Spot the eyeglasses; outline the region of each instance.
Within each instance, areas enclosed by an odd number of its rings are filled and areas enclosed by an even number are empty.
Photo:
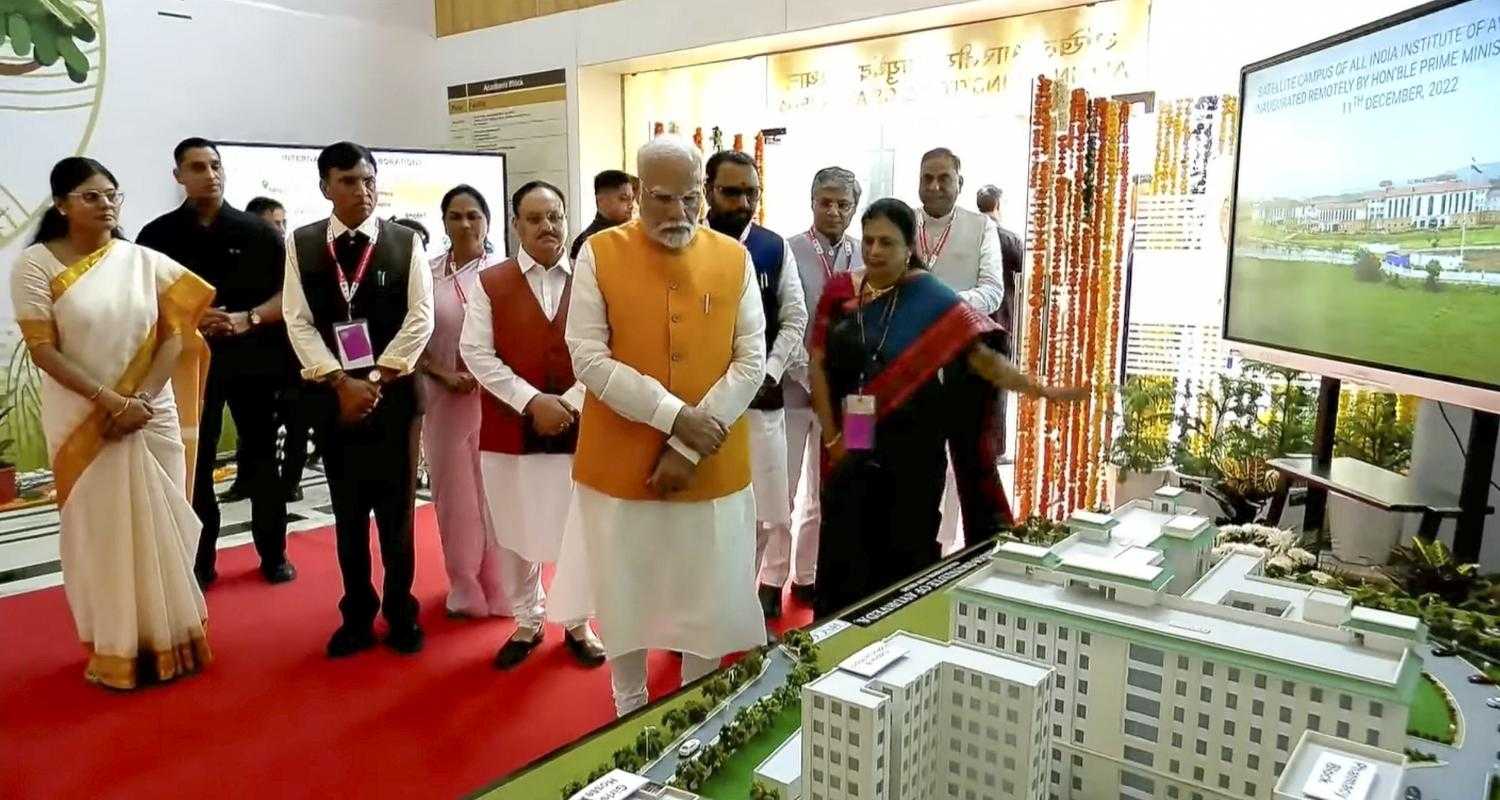
[[[712,188],[725,198],[732,201],[742,199],[747,199],[753,202],[759,199],[761,193],[759,188],[751,188],[724,186],[715,186]]]
[[[98,191],[90,190],[70,192],[65,196],[72,197],[77,197],[85,203],[91,205],[99,205],[106,201],[111,205],[117,206],[123,203],[126,193],[119,191]]]

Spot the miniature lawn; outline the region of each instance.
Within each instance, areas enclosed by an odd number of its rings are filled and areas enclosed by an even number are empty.
[[[1411,707],[1408,723],[1408,733],[1430,741],[1451,745],[1454,741],[1454,731],[1457,724],[1454,709],[1450,706],[1447,696],[1430,675],[1424,673],[1418,687],[1416,696]]]

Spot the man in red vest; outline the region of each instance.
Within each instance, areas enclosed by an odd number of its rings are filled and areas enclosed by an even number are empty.
[[[481,273],[479,281],[482,290],[469,299],[459,350],[466,365],[485,390],[480,438],[481,469],[491,516],[501,547],[501,576],[518,628],[496,655],[495,667],[507,670],[520,664],[543,641],[546,600],[541,581],[542,563],[557,561],[572,490],[572,462],[577,440],[576,423],[586,390],[575,378],[564,336],[573,277],[566,253],[566,210],[562,191],[543,180],[522,185],[511,200],[521,254]],[[604,663],[606,652],[585,618],[564,621],[566,645],[579,661],[594,668]]]

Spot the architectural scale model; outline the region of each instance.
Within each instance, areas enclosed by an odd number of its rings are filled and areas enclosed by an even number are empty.
[[[1048,548],[1007,541],[996,546],[991,564],[952,589],[952,640],[1054,668],[1048,796],[1057,800],[1271,798],[1305,732],[1321,733],[1364,747],[1400,751],[1423,663],[1414,647],[1426,641],[1426,625],[1416,618],[1354,606],[1344,594],[1263,577],[1263,557],[1233,552],[1210,566],[1215,529],[1177,503],[1177,490],[1165,490],[1105,515],[1077,511],[1069,520],[1070,536]]]
[[[1263,576],[1265,556],[1232,551],[1214,556],[1215,526],[1181,503],[1181,490],[1168,488],[1106,514],[1076,512],[1068,521],[1069,535],[1048,548],[1007,540],[995,546],[989,563],[951,588],[950,644],[900,631],[860,651],[802,688],[802,727],[755,770],[755,782],[785,800],[1404,800],[1408,716],[1421,674],[1426,625],[1416,618],[1355,606],[1347,595]]]
[[[1044,799],[1052,733],[1047,724],[1053,681],[1052,668],[971,647],[941,643],[901,632],[864,649],[803,688],[802,800],[863,800],[867,798],[935,798],[994,797]]]

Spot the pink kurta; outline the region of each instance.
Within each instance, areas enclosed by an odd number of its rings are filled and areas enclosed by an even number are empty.
[[[422,377],[425,405],[422,444],[430,479],[450,586],[446,608],[451,612],[477,616],[507,616],[512,611],[503,593],[498,546],[488,514],[480,469],[479,438],[481,416],[480,393],[454,394],[425,373]],[[445,253],[433,260],[435,329],[425,353],[439,366],[449,371],[461,364],[458,351],[467,298],[482,290],[478,285],[479,271],[502,261],[504,257],[487,255],[459,268],[454,275],[447,274],[449,254]]]

